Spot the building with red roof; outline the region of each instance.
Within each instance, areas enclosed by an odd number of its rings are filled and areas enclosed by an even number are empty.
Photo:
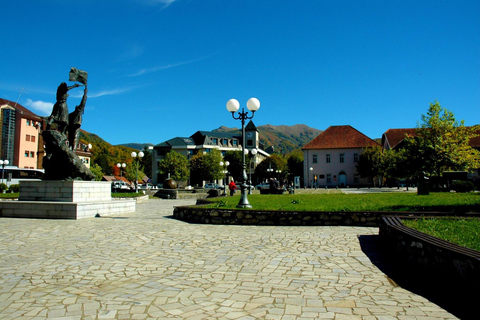
[[[315,138],[305,145],[302,149],[304,157],[304,182],[306,186],[331,187],[341,187],[365,185],[369,183],[368,178],[361,178],[357,173],[356,166],[360,155],[365,148],[370,147],[380,147],[380,144],[348,125],[341,126],[331,126]]]

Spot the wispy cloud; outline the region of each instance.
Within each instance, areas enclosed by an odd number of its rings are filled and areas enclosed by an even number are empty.
[[[89,91],[88,97],[91,98],[96,98],[104,96],[117,95],[119,95],[127,92],[131,90],[133,88],[117,88],[115,89],[105,90],[93,93],[90,93]]]
[[[210,55],[194,59],[176,63],[172,64],[147,68],[139,70],[139,71],[129,75],[131,77],[136,77],[147,74],[153,73],[180,66],[192,63],[206,59],[216,54],[212,54]]]
[[[34,101],[30,99],[27,99],[26,103],[25,103],[27,107],[32,109],[38,114],[42,116],[45,116],[50,114],[52,110],[53,106],[53,103],[41,101],[42,100]]]
[[[167,8],[169,6],[176,1],[179,1],[177,0],[147,0],[146,3],[152,5],[156,5],[158,4],[163,5],[163,9]]]

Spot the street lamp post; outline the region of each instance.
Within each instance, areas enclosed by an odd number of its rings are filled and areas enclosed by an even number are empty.
[[[313,168],[314,167],[310,167],[309,170],[310,171],[309,178],[310,182],[310,186],[312,189],[313,181],[312,176]]]
[[[237,207],[242,208],[251,208],[251,205],[249,204],[246,191],[247,187],[247,180],[245,160],[245,120],[254,118],[254,114],[260,107],[260,103],[258,99],[254,98],[250,98],[247,102],[247,108],[252,112],[252,116],[248,116],[248,112],[244,112],[244,108],[242,106],[242,111],[238,113],[238,117],[235,117],[235,113],[239,110],[240,106],[238,101],[235,99],[231,99],[227,102],[226,107],[229,112],[231,112],[233,118],[237,120],[241,120],[242,126],[242,165],[243,171],[242,176],[243,180],[241,186],[241,195],[240,200]]]
[[[252,183],[251,175],[252,171],[252,158],[254,158],[255,157],[257,153],[257,148],[256,150],[255,148],[251,150],[250,153],[251,154],[249,158],[249,180],[250,184],[253,184]],[[248,194],[251,194],[251,190],[253,189],[253,186],[251,185],[250,186],[248,189]]]
[[[117,163],[117,167],[119,168],[121,180],[122,180],[122,168],[125,168],[126,166],[126,164],[125,163],[119,164],[121,163]]]
[[[9,164],[9,160],[5,159],[7,160],[0,160],[0,164],[2,167],[2,175],[1,182],[3,185],[4,181],[4,174],[5,166]]]
[[[138,154],[138,159],[136,162],[135,159],[137,158],[137,154],[136,152],[132,152],[131,155],[134,160],[136,163],[136,175],[135,188],[135,192],[138,193],[138,163],[140,159],[141,158],[145,155],[144,154],[141,150]]]

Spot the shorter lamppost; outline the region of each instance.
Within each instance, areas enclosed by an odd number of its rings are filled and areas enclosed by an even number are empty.
[[[134,160],[136,164],[136,170],[135,187],[135,192],[138,193],[138,164],[140,160],[144,155],[144,154],[141,150],[138,154],[138,158],[137,159],[137,154],[136,152],[132,152],[131,155]]]
[[[271,175],[274,170],[274,169],[271,168],[271,162],[269,165],[269,169],[268,167],[267,172],[268,172],[270,177],[271,177]]]
[[[275,172],[277,173],[277,175],[279,183],[280,183],[280,175],[282,171],[283,170],[278,170],[278,168]]]
[[[313,168],[314,167],[310,167],[309,170],[310,171],[309,175],[309,179],[311,183],[310,187],[312,188],[313,182],[312,176]]]
[[[2,175],[1,182],[3,185],[4,181],[4,176],[5,166],[8,165],[9,165],[9,160],[5,159],[7,160],[0,160],[0,166],[2,166]]]
[[[119,168],[120,173],[120,177],[121,179],[119,180],[122,180],[122,168],[125,168],[126,166],[126,164],[125,163],[119,164],[121,163],[117,163],[117,167]]]
[[[223,169],[221,172],[225,175],[222,179],[222,181],[224,189],[224,194],[226,194],[227,185],[228,185],[227,175],[228,171],[227,168],[229,165],[230,164],[229,161],[224,162],[222,161],[221,160],[220,165]]]
[[[250,152],[249,163],[249,179],[250,185],[248,190],[248,194],[251,194],[251,191],[253,188],[251,176],[252,172],[252,159],[256,156],[257,152],[257,149],[253,148]]]
[[[247,186],[247,180],[245,160],[245,120],[254,118],[254,114],[260,107],[260,103],[258,99],[254,98],[250,98],[247,102],[247,108],[252,112],[252,116],[248,116],[248,112],[244,112],[244,108],[242,108],[242,112],[238,112],[238,117],[235,117],[235,113],[239,110],[240,106],[238,101],[235,99],[231,99],[227,102],[226,107],[229,112],[231,112],[233,118],[237,120],[241,120],[242,126],[242,165],[243,171],[242,175],[241,194],[240,200],[237,207],[242,208],[252,208],[248,201],[246,190]]]

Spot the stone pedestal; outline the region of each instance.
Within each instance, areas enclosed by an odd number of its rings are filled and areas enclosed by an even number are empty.
[[[87,181],[20,181],[20,195],[18,201],[6,201],[0,202],[0,217],[33,218],[62,219],[75,219],[131,212],[135,211],[136,200],[117,200],[111,198],[111,186],[110,182]]]

